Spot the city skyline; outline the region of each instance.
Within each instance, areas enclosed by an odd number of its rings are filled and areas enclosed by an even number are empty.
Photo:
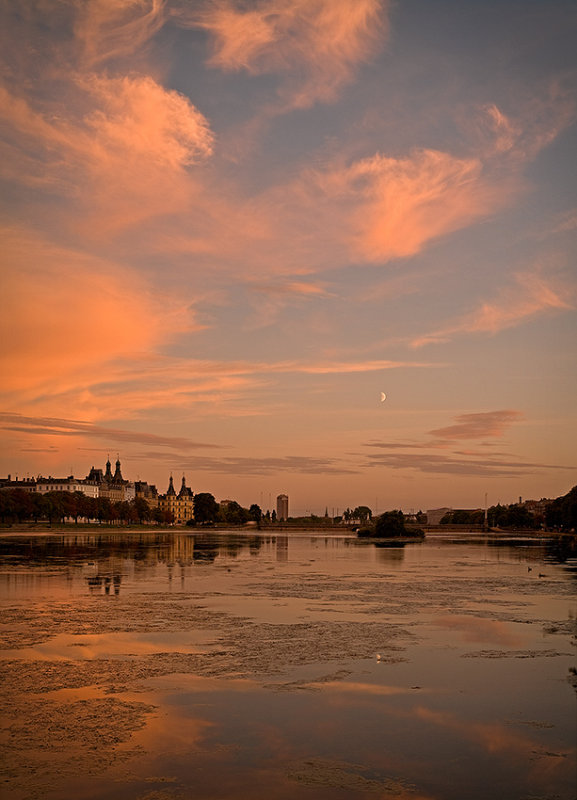
[[[0,6],[3,72],[0,84],[2,261],[0,474],[76,474],[120,451],[126,473],[163,487],[167,474],[185,475],[193,491],[234,498],[243,505],[287,493],[293,514],[364,504],[383,509],[475,508],[527,498],[562,496],[577,483],[576,278],[575,274],[577,109],[576,11],[572,2],[491,2],[351,0],[200,0],[48,1]]]

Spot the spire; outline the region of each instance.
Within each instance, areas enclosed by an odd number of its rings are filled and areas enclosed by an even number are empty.
[[[115,466],[115,471],[113,479],[114,484],[115,483],[122,483],[123,481],[122,475],[121,472],[121,466],[120,461],[118,455],[117,458]]]
[[[108,482],[111,482],[113,478],[111,470],[111,463],[108,455],[108,459],[106,463],[106,471],[104,476],[104,480]]]
[[[178,496],[182,498],[187,497],[192,497],[192,492],[190,488],[186,486],[186,480],[184,475],[183,473],[181,489]]]
[[[172,475],[170,475],[169,486],[167,492],[167,496],[175,496],[176,494],[173,483],[173,479]]]

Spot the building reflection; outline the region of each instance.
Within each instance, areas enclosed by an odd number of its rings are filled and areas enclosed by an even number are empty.
[[[288,536],[278,538],[238,532],[218,532],[128,531],[96,531],[98,532],[22,537],[17,537],[4,543],[9,545],[9,563],[11,568],[22,566],[27,568],[26,577],[19,581],[19,574],[11,570],[5,581],[11,585],[19,583],[47,583],[55,573],[65,572],[69,582],[80,579],[91,594],[119,595],[123,580],[130,576],[139,582],[156,578],[158,565],[165,565],[169,584],[177,576],[182,583],[190,568],[202,564],[212,564],[218,559],[238,559],[245,553],[256,557],[264,546],[276,547],[278,560],[286,560],[288,556]]]
[[[276,560],[279,562],[287,562],[288,560],[289,536],[277,536],[276,539]]]
[[[99,594],[103,593],[107,595],[111,595],[111,588],[114,595],[118,596],[120,592],[120,586],[122,581],[122,577],[119,573],[112,575],[97,575],[86,578],[89,591],[92,594]]]

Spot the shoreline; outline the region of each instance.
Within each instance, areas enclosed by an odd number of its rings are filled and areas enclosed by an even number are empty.
[[[0,525],[0,538],[12,536],[33,535],[52,535],[97,534],[110,535],[121,534],[125,535],[138,534],[152,535],[159,534],[181,534],[192,535],[221,534],[254,535],[272,535],[309,534],[329,536],[343,536],[358,539],[359,541],[416,542],[423,541],[429,538],[492,538],[499,539],[506,538],[559,539],[564,538],[577,539],[577,533],[566,531],[555,531],[524,529],[493,529],[485,530],[439,526],[431,527],[423,526],[425,537],[359,537],[353,528],[330,526],[303,526],[277,525],[258,528],[257,526],[191,526],[111,525],[92,523],[68,523],[56,525],[30,523],[32,524]]]

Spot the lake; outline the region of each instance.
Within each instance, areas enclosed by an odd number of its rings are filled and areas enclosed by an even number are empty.
[[[391,798],[398,800],[574,800],[576,793],[576,559],[547,539],[434,534],[419,542],[395,547],[322,531],[278,534],[252,532],[84,531],[70,527],[61,532],[0,535],[0,581],[2,664],[2,797],[8,800],[121,800],[251,800]]]

